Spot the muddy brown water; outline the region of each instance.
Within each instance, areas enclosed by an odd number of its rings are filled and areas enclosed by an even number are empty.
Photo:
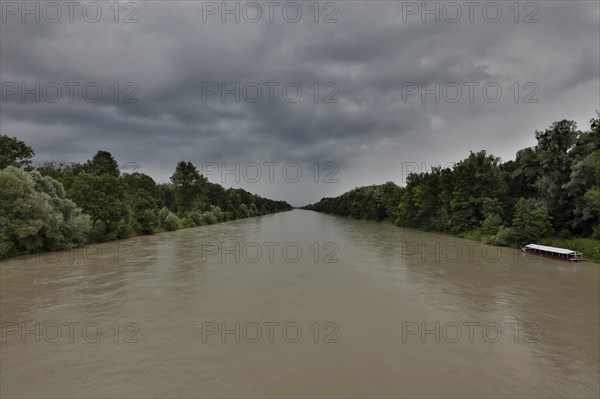
[[[65,252],[25,256],[3,261],[0,267],[0,321],[3,329],[0,347],[0,396],[5,397],[517,397],[599,397],[599,264],[591,263],[574,264],[522,254],[512,249],[489,247],[466,240],[300,210],[103,244]]]

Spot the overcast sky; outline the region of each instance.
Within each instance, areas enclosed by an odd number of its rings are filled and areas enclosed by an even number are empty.
[[[23,139],[36,150],[36,160],[85,161],[100,149],[110,151],[125,170],[138,169],[161,182],[167,181],[179,159],[192,160],[212,181],[301,205],[363,185],[393,181],[402,185],[406,172],[459,160],[482,148],[506,160],[514,157],[515,150],[535,144],[534,132],[562,119],[574,119],[583,130],[600,106],[600,9],[598,1],[551,1],[521,2],[518,8],[510,1],[464,3],[428,2],[428,10],[439,9],[439,22],[417,2],[372,1],[302,2],[251,3],[223,2],[178,1],[122,2],[117,15],[114,1],[80,2],[71,9],[61,1],[52,5],[27,1],[28,15],[21,2],[2,2],[2,22],[0,26],[1,133]],[[232,170],[239,166],[239,183],[234,172],[222,176],[223,167]]]

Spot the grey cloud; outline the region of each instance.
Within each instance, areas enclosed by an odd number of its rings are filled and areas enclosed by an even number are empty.
[[[533,140],[533,129],[542,129],[555,119],[576,119],[583,129],[600,104],[598,3],[588,2],[539,2],[538,24],[514,23],[509,12],[496,25],[478,19],[473,23],[422,23],[415,19],[402,23],[401,2],[339,2],[338,24],[312,23],[309,13],[296,25],[278,19],[273,23],[221,23],[215,19],[202,23],[202,2],[139,2],[138,24],[116,24],[108,18],[94,25],[81,20],[74,23],[21,23],[13,19],[0,25],[0,81],[5,82],[98,82],[107,93],[97,104],[86,103],[79,94],[74,105],[67,102],[31,104],[12,98],[1,104],[0,131],[26,139],[41,158],[72,158],[85,161],[98,149],[109,149],[123,162],[135,160],[158,179],[167,179],[179,159],[226,161],[336,162],[348,177],[336,185],[250,185],[247,189],[283,198],[298,205],[363,184],[396,178],[403,161],[459,159],[483,147],[506,158]],[[304,88],[301,102],[289,103],[279,95],[274,102],[221,102],[214,96],[205,103],[202,96],[204,82],[270,82],[296,82]],[[406,82],[425,83],[499,82],[504,89],[502,101],[492,105],[478,97],[474,103],[421,102],[418,94],[403,102],[402,91]],[[539,87],[539,104],[512,103],[509,85],[535,82]],[[115,103],[108,88],[113,83],[135,82],[139,86],[138,104]],[[328,104],[314,101],[309,87],[315,82],[337,84],[339,102]]]

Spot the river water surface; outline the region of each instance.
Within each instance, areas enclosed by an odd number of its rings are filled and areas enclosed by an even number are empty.
[[[590,263],[572,264],[525,255],[512,249],[489,247],[465,240],[299,210],[284,213],[109,243],[66,252],[13,258],[0,265],[0,320],[3,326],[0,353],[0,397],[7,397],[448,397],[599,397],[599,264]]]

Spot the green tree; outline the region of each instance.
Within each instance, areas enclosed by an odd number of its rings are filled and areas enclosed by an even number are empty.
[[[140,189],[133,195],[133,199],[131,202],[131,206],[136,226],[136,230],[146,234],[152,234],[159,224],[158,222],[157,207],[156,202],[149,192]]]
[[[537,206],[530,200],[520,198],[516,205],[512,226],[514,233],[515,244],[521,245],[529,243],[535,243],[541,238],[547,236],[551,229],[550,219],[548,211],[545,206]]]
[[[484,219],[481,226],[481,231],[486,234],[496,234],[503,225],[503,217],[504,210],[501,203],[499,199],[495,198],[484,198],[482,204]]]
[[[539,197],[553,216],[556,230],[569,225],[574,216],[568,190],[564,187],[569,183],[573,161],[571,152],[574,148],[579,135],[576,124],[572,121],[562,120],[551,125],[551,127],[542,132],[536,132],[536,138],[538,142],[536,149],[540,162],[542,174],[536,183]]]
[[[190,162],[184,161],[180,161],[177,165],[176,169],[171,178],[174,187],[175,201],[175,206],[178,211],[189,211],[193,209],[193,206],[202,202],[205,191],[205,187],[207,183],[207,179],[199,173],[194,165]]]
[[[487,214],[485,218],[482,223],[481,231],[486,234],[496,234],[503,225],[501,217],[498,214],[493,213]]]
[[[175,209],[175,192],[173,184],[169,183],[162,183],[157,185],[157,204],[159,208],[165,207],[172,211],[176,210]]]
[[[152,196],[156,200],[159,196],[159,190],[157,185],[155,181],[149,176],[142,173],[137,172],[133,173],[127,173],[122,176],[123,181],[126,186],[128,191],[131,195],[135,195],[139,190],[143,190]]]
[[[565,189],[568,191],[573,212],[573,218],[569,226],[575,233],[586,235],[590,234],[593,226],[600,224],[600,150],[592,153],[582,160],[578,162],[573,166],[569,183],[565,184]]]
[[[117,178],[120,174],[118,164],[110,152],[104,151],[98,151],[91,160],[88,160],[84,167],[87,173],[97,176],[101,176],[106,174]]]
[[[6,135],[0,135],[0,169],[3,169],[9,166],[24,167],[31,165],[31,159],[35,154],[32,148],[15,137],[10,137]]]
[[[530,147],[518,151],[514,161],[510,161],[502,165],[502,170],[506,175],[506,179],[508,183],[509,191],[514,202],[520,197],[533,198],[537,196],[537,190],[536,183],[542,177],[543,173],[539,157],[535,149]]]
[[[120,222],[128,220],[130,212],[125,185],[120,178],[109,174],[104,174],[100,176],[95,176],[87,174],[81,174],[74,177],[71,185],[68,190],[68,194],[86,213],[90,215],[93,228],[99,221],[104,225],[103,234],[107,234],[116,230]]]
[[[12,166],[0,171],[0,255],[4,256],[12,252],[67,249],[83,243],[87,240],[87,233],[89,229],[89,217],[83,213],[72,201],[66,198],[62,185],[51,177],[44,177],[36,171],[27,172]]]
[[[513,244],[526,238],[533,240],[551,233],[552,227],[563,236],[594,234],[594,238],[600,235],[600,114],[590,121],[591,127],[587,132],[578,131],[574,122],[566,120],[556,122],[543,132],[536,132],[537,146],[517,151],[516,160],[504,163],[483,151],[473,153],[450,169],[435,167],[428,173],[409,174],[404,188],[392,192],[382,191],[378,186],[360,187],[334,198],[326,198],[305,208],[339,215],[380,220],[383,215],[394,215],[395,222],[401,226],[459,234],[478,229],[487,234],[494,235],[497,242],[509,242]],[[508,215],[517,215],[517,226],[506,227],[510,222]],[[392,204],[392,211],[383,212],[383,203]],[[526,198],[530,201],[524,204],[519,198]],[[528,213],[526,205],[533,209]]]

